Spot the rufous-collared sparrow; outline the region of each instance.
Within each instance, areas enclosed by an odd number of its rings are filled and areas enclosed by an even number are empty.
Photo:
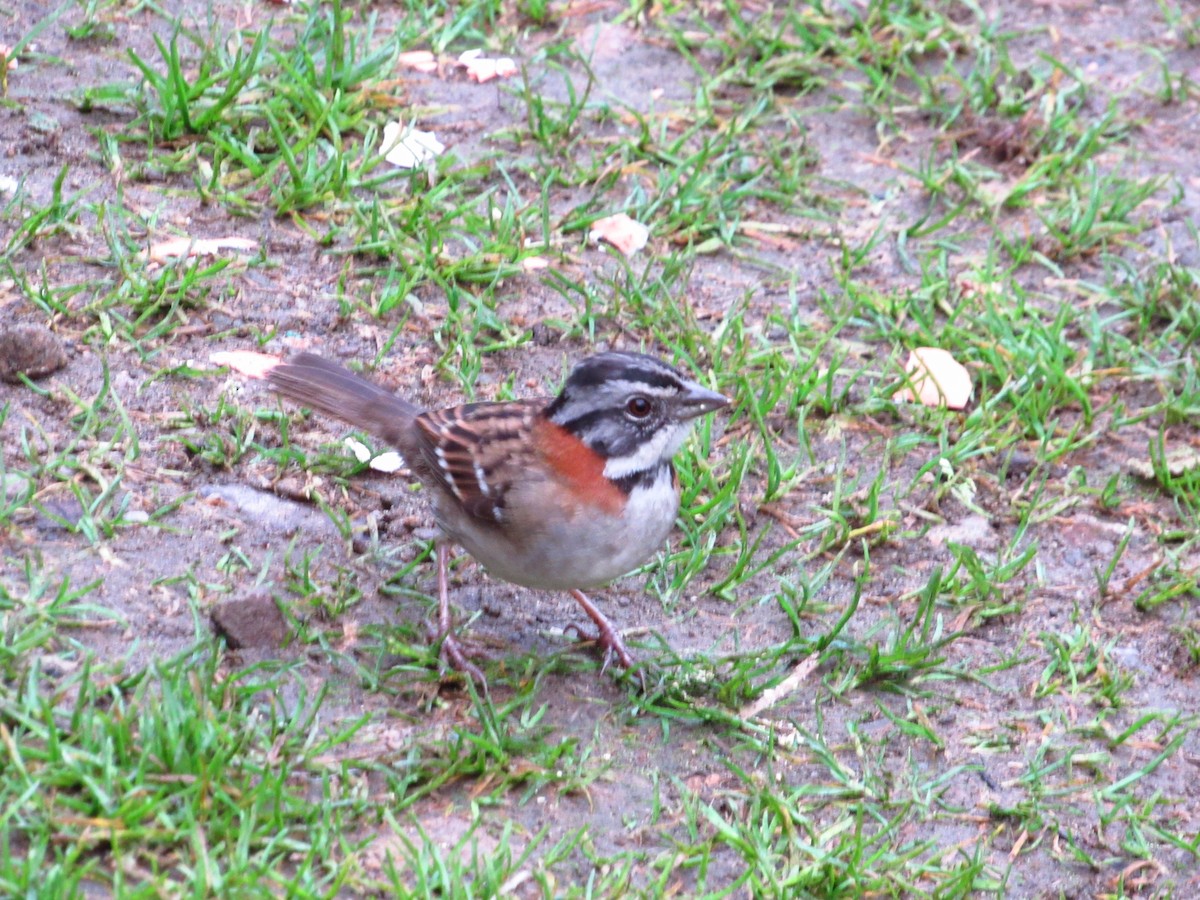
[[[581,590],[606,584],[640,566],[660,548],[676,520],[680,487],[671,461],[698,417],[728,405],[728,398],[682,376],[679,371],[654,357],[626,352],[608,352],[582,359],[572,370],[557,398],[469,404],[427,412],[339,365],[307,352],[271,366],[265,376],[276,393],[374,434],[393,446],[432,494],[436,521],[445,537],[463,547],[494,576],[525,587],[569,591],[597,627],[605,667],[613,658],[625,669],[634,663],[618,631]],[[479,670],[466,658],[452,631],[447,585],[446,541],[437,541],[438,588],[438,630],[442,655],[452,666],[482,680]]]

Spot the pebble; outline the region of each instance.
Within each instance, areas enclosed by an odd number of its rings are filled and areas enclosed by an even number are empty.
[[[17,325],[0,328],[0,380],[12,383],[20,383],[20,374],[32,379],[44,377],[66,366],[68,359],[63,343],[59,336],[43,326],[31,325]]]
[[[232,649],[261,648],[280,648],[288,636],[288,627],[284,617],[271,597],[264,594],[257,594],[243,599],[228,600],[220,603],[212,609],[210,616],[214,632],[225,640],[228,647]]]

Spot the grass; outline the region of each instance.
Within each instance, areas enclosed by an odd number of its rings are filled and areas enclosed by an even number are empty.
[[[7,384],[0,395],[0,891],[9,896],[647,896],[1187,896],[1200,843],[1187,810],[1197,719],[1183,700],[1200,659],[1195,448],[1200,243],[1184,163],[1163,150],[1195,139],[1186,52],[1197,36],[1180,4],[1139,3],[1116,41],[1087,14],[1070,23],[946,3],[627,4],[597,32],[555,3],[297,4],[289,7],[164,9],[84,0],[54,9],[15,40],[4,101],[31,165],[0,198],[0,305],[21,321],[51,325],[72,351],[65,373]],[[553,391],[571,360],[602,345],[649,349],[735,400],[725,416],[703,420],[678,463],[683,501],[673,541],[605,601],[643,659],[647,683],[603,673],[551,599],[485,582],[466,558],[451,573],[459,628],[484,651],[488,693],[441,673],[424,628],[434,604],[426,512],[407,482],[381,478],[348,455],[330,423],[282,406],[207,362],[218,348],[279,352],[309,342],[431,405]],[[971,369],[976,394],[962,413],[901,402],[909,349],[942,346]],[[251,594],[281,607],[290,633],[285,647],[230,649],[213,638],[207,618],[218,602]],[[396,119],[443,135],[448,153],[409,173],[379,157],[384,124]],[[587,245],[592,222],[621,210],[651,227],[651,246],[634,257]],[[146,247],[176,237],[248,236],[257,250],[147,263]],[[452,61],[472,46],[518,58],[519,77],[471,85]],[[396,61],[416,48],[440,54],[440,71],[418,75]],[[1088,68],[1085,42],[1105,43],[1109,69]],[[76,59],[98,60],[100,75],[67,77]],[[234,499],[258,493],[276,502],[257,514]]]

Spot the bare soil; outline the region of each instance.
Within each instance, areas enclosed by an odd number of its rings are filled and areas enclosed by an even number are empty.
[[[139,455],[115,490],[114,503],[149,513],[175,502],[158,527],[123,527],[93,543],[72,527],[84,514],[76,497],[61,483],[38,495],[30,515],[0,539],[6,568],[31,556],[78,588],[94,583],[88,601],[108,613],[75,636],[99,655],[136,669],[183,651],[211,628],[212,609],[229,600],[282,600],[288,625],[322,633],[335,652],[250,637],[227,657],[231,669],[264,658],[300,662],[310,695],[328,685],[323,715],[330,723],[378,714],[342,753],[385,760],[420,734],[435,735],[464,720],[471,701],[457,683],[389,672],[396,661],[378,636],[395,627],[419,637],[431,617],[435,574],[428,558],[397,579],[395,572],[425,551],[431,519],[423,498],[406,479],[369,472],[315,483],[296,471],[284,479],[250,452],[224,470],[185,450],[175,423],[185,412],[213,408],[223,393],[239,403],[275,408],[261,389],[235,376],[178,377],[182,367],[204,368],[215,350],[255,349],[258,335],[274,333],[268,353],[304,345],[342,361],[371,360],[392,336],[390,323],[342,317],[336,298],[353,265],[286,218],[236,217],[184,190],[170,199],[153,177],[118,184],[99,158],[93,131],[124,128],[117,112],[83,112],[71,99],[81,87],[134,78],[127,47],[149,56],[162,20],[144,9],[118,19],[116,41],[72,41],[52,27],[35,42],[41,62],[14,71],[0,116],[0,174],[24,179],[31,196],[48,203],[56,174],[69,165],[63,190],[86,192],[87,203],[147,204],[165,224],[193,234],[239,235],[260,241],[268,261],[233,273],[227,291],[183,316],[167,340],[140,348],[113,340],[85,313],[89,283],[114,277],[94,261],[106,257],[104,223],[90,216],[20,254],[27,286],[85,285],[67,304],[79,314],[48,317],[27,300],[19,278],[0,279],[0,325],[49,327],[64,343],[66,366],[41,380],[46,396],[22,385],[0,384],[8,415],[0,436],[8,469],[24,458],[23,434],[52,449],[71,442],[79,410],[70,397],[95,398],[109,385],[138,435]],[[500,678],[537,678],[549,740],[605,747],[608,773],[583,791],[493,798],[503,815],[559,836],[589,825],[599,857],[639,843],[646,835],[627,829],[624,812],[646,804],[656,785],[669,809],[678,783],[713,802],[735,783],[709,724],[682,724],[663,735],[659,721],[637,718],[633,685],[599,673],[595,656],[575,645],[569,626],[580,619],[572,600],[498,584],[466,558],[454,569],[452,595],[466,630]],[[1190,613],[1175,603],[1145,614],[1130,604],[1142,577],[1162,560],[1155,534],[1175,520],[1167,499],[1148,491],[1112,509],[1075,506],[1033,528],[1040,576],[1003,587],[1022,603],[1019,614],[993,618],[947,648],[947,664],[985,668],[1013,656],[1044,632],[1061,632],[1079,609],[1134,679],[1123,700],[1131,710],[1197,711],[1195,673],[1171,628]],[[1138,45],[1162,36],[1158,3],[1006,2],[985,4],[1004,22],[1044,25],[1018,46],[1031,58],[1044,49],[1077,67],[1099,85],[1086,101],[1100,113],[1114,95],[1139,122],[1131,138],[1141,172],[1174,176],[1184,198],[1147,236],[1200,262],[1186,236],[1200,202],[1194,155],[1200,136],[1195,96],[1173,107],[1127,85],[1154,85],[1158,65]],[[1019,663],[973,683],[948,683],[934,724],[944,746],[894,741],[895,771],[938,770],[964,815],[936,836],[947,846],[975,840],[990,826],[986,808],[1019,806],[1025,786],[1011,782],[1037,751],[1045,700],[1031,695],[1038,673]],[[736,603],[709,594],[730,557],[718,557],[668,608],[643,589],[647,575],[620,581],[600,599],[617,624],[648,629],[642,653],[720,654],[780,641],[792,628],[773,599],[784,582],[806,584],[811,574],[787,559],[738,587]],[[847,204],[839,221],[819,228],[862,233],[911,218],[927,201],[904,167],[917,167],[940,139],[935,127],[912,123],[912,141],[881,146],[872,120],[849,106],[805,117],[802,139],[829,191]],[[953,501],[933,511],[946,522],[920,540],[872,548],[871,580],[848,634],[867,636],[881,622],[911,616],[932,570],[951,565],[950,541],[988,553],[1014,537],[1013,495],[1032,481],[1018,458],[977,458],[977,503],[988,519]],[[798,297],[800,315],[823,319],[815,297],[838,294],[822,239],[699,256],[681,293],[713,323],[744,302],[752,322]],[[762,554],[788,541],[788,528],[812,520],[841,465],[846,483],[869,485],[888,439],[907,423],[837,416],[812,420],[812,475],[778,505],[761,509],[761,472],[748,478],[741,501],[749,540],[769,528]],[[596,44],[593,71],[604,92],[628,107],[687,103],[696,76],[679,55],[632,28],[606,29],[601,11],[572,18],[567,30]],[[991,843],[999,867],[1019,840],[1045,841],[1046,852],[1022,855],[1008,876],[1011,897],[1098,896],[1128,861],[1083,801],[1064,830],[1093,836],[1091,850],[1114,867],[1107,872],[1067,864],[1051,850],[1057,829]],[[487,139],[520,112],[504,89],[414,73],[404,87],[409,102],[441,109],[426,121],[466,164],[493,151]],[[454,384],[429,372],[439,357],[429,338],[443,315],[443,297],[428,285],[417,290],[423,308],[400,333],[374,376],[418,403],[435,407],[461,400]],[[865,737],[885,741],[894,723],[871,707],[906,710],[904,698],[867,689],[818,704],[802,691],[769,710],[770,720],[833,735],[854,719]],[[489,354],[477,388],[483,398],[513,372],[518,394],[553,392],[566,361],[594,348],[555,340]],[[1158,424],[1126,425],[1039,471],[1046,491],[1063,490],[1080,469],[1095,486],[1145,452]],[[533,272],[501,286],[500,316],[528,328],[577,313]],[[1192,820],[1200,808],[1200,739],[1192,732],[1180,750],[1146,778],[1144,790],[1176,797]],[[307,559],[312,582],[334,588],[349,581],[360,599],[342,611],[288,607],[277,561]],[[417,818],[452,841],[469,823],[469,798],[487,785],[458,785],[427,800]],[[819,632],[850,599],[861,558],[851,552],[838,560],[806,625]],[[915,281],[892,241],[883,241],[860,276],[886,294],[910,290]],[[196,16],[269,17],[272,5],[186,1],[168,5]],[[616,276],[616,264],[603,250],[580,247],[568,277],[599,281]],[[38,0],[17,0],[0,13],[0,39],[19,34],[46,11]],[[789,783],[823,782],[829,771],[798,753],[771,773]],[[1192,854],[1167,847],[1156,857],[1176,879],[1199,892]],[[288,438],[310,448],[345,434],[338,424],[316,418]],[[1134,742],[1115,749],[1107,766],[1134,770],[1161,748]],[[1103,599],[1093,572],[1106,566],[1132,519],[1136,527]],[[307,495],[313,487],[360,535],[351,543]],[[892,482],[904,486],[925,461],[915,453],[892,471]],[[708,884],[735,878],[742,861],[727,857]],[[636,346],[641,335],[601,334],[599,346]],[[1176,51],[1200,79],[1200,49]],[[1085,280],[1096,273],[1088,259],[1074,263],[1070,277]],[[265,421],[255,439],[273,447],[282,439]],[[861,347],[865,370],[891,348]],[[1024,723],[1025,733],[992,734],[999,721]],[[257,571],[271,570],[276,590],[256,588]],[[797,110],[829,99],[819,93],[795,99]],[[1046,782],[1069,791],[1071,769]],[[565,190],[552,204],[565,210],[577,199]],[[368,686],[363,671],[375,672],[388,690]],[[920,508],[920,489],[903,500]],[[563,90],[548,73],[545,91]]]

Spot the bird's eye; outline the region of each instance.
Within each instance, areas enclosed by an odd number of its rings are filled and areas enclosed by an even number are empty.
[[[644,397],[639,396],[635,396],[628,401],[626,407],[627,413],[634,418],[639,419],[643,419],[649,416],[652,411],[652,405],[649,400]]]

